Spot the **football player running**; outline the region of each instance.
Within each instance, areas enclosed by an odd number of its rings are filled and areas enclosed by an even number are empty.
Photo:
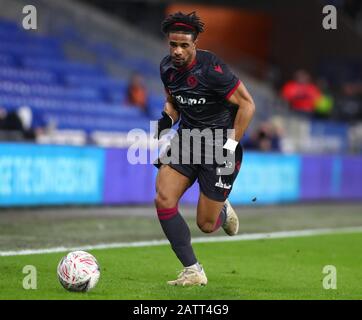
[[[203,267],[199,264],[192,247],[189,227],[179,212],[178,205],[180,199],[187,189],[198,179],[200,191],[197,207],[197,225],[204,233],[211,233],[222,227],[227,234],[232,236],[238,233],[239,224],[238,217],[227,199],[240,168],[243,152],[239,142],[243,136],[255,112],[255,106],[252,98],[243,84],[231,71],[227,65],[212,52],[197,49],[197,37],[204,29],[204,24],[194,12],[189,14],[178,12],[167,17],[162,24],[162,30],[167,37],[170,54],[163,58],[160,65],[161,78],[165,88],[167,96],[162,117],[158,122],[157,138],[179,121],[179,127],[177,131],[177,140],[173,139],[172,147],[166,155],[160,157],[155,164],[159,169],[156,181],[156,193],[155,204],[160,224],[174,251],[184,268],[175,280],[167,282],[171,285],[206,285],[208,281]],[[181,142],[186,130],[207,130],[213,132],[212,139],[204,139],[199,144],[202,162],[194,161],[196,157],[194,149],[181,144]],[[220,146],[227,161],[220,163],[215,155],[211,161],[204,150],[211,144],[215,147]],[[217,141],[216,134],[217,130],[222,130],[221,144]],[[172,148],[179,145],[179,151],[174,155]],[[197,141],[191,141],[192,146],[197,146]],[[186,158],[192,161],[181,161]],[[221,170],[229,168],[228,172]]]

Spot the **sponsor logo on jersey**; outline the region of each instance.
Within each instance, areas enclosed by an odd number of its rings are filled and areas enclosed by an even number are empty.
[[[202,105],[206,103],[206,98],[186,98],[180,95],[175,96],[175,98],[177,101],[179,103],[183,105],[187,105],[191,106],[196,105]]]

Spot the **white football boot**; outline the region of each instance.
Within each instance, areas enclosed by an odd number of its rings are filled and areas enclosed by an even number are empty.
[[[207,283],[207,278],[203,268],[202,267],[201,271],[196,267],[198,266],[191,266],[189,267],[185,267],[183,271],[179,274],[176,280],[166,282],[170,285],[177,286],[195,286],[193,285],[199,286],[208,284]]]
[[[239,220],[237,215],[228,200],[225,201],[226,209],[226,218],[225,222],[222,226],[222,227],[226,233],[230,236],[236,235],[238,233],[239,227]]]

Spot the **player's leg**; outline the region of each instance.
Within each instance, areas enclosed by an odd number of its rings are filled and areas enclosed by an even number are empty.
[[[196,263],[197,261],[191,246],[191,240],[190,231],[185,221],[178,210],[178,203],[180,198],[191,184],[190,179],[167,165],[162,165],[158,172],[156,183],[156,193],[155,204],[159,220],[162,228],[166,236],[170,242],[171,246],[181,263],[186,267],[190,266]]]
[[[209,198],[201,191],[198,203],[197,216],[197,225],[203,232],[208,233],[214,232],[222,226],[225,232],[229,235],[233,235],[237,234],[239,226],[238,218],[235,212],[227,199],[222,202],[213,200]]]
[[[201,230],[206,233],[210,233],[215,231],[225,222],[226,218],[226,206],[224,201],[219,201],[213,200],[209,198],[200,190],[200,194],[197,207],[197,224],[200,229]]]
[[[198,263],[191,245],[191,234],[188,226],[178,210],[178,204],[179,200],[189,186],[193,184],[194,180],[192,171],[184,172],[188,177],[184,175],[167,165],[163,165],[158,172],[156,183],[156,189],[157,193],[155,201],[157,212],[161,226],[166,236],[170,242],[172,248],[178,258],[185,268],[183,272],[179,275],[177,279],[167,282],[171,285],[183,285],[206,284],[207,280],[202,268]]]
[[[156,193],[155,204],[157,209],[166,209],[176,207],[179,201],[179,200],[186,190],[190,187],[193,182],[189,177],[180,173],[168,165],[162,165],[158,171],[156,179]]]

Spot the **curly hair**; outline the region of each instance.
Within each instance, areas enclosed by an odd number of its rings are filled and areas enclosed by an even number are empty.
[[[198,17],[194,11],[188,14],[185,14],[181,12],[177,12],[172,14],[165,18],[161,25],[161,29],[164,34],[167,34],[172,31],[180,31],[186,33],[192,34],[194,39],[195,40],[199,34],[204,31],[204,24],[201,20],[199,16]]]

